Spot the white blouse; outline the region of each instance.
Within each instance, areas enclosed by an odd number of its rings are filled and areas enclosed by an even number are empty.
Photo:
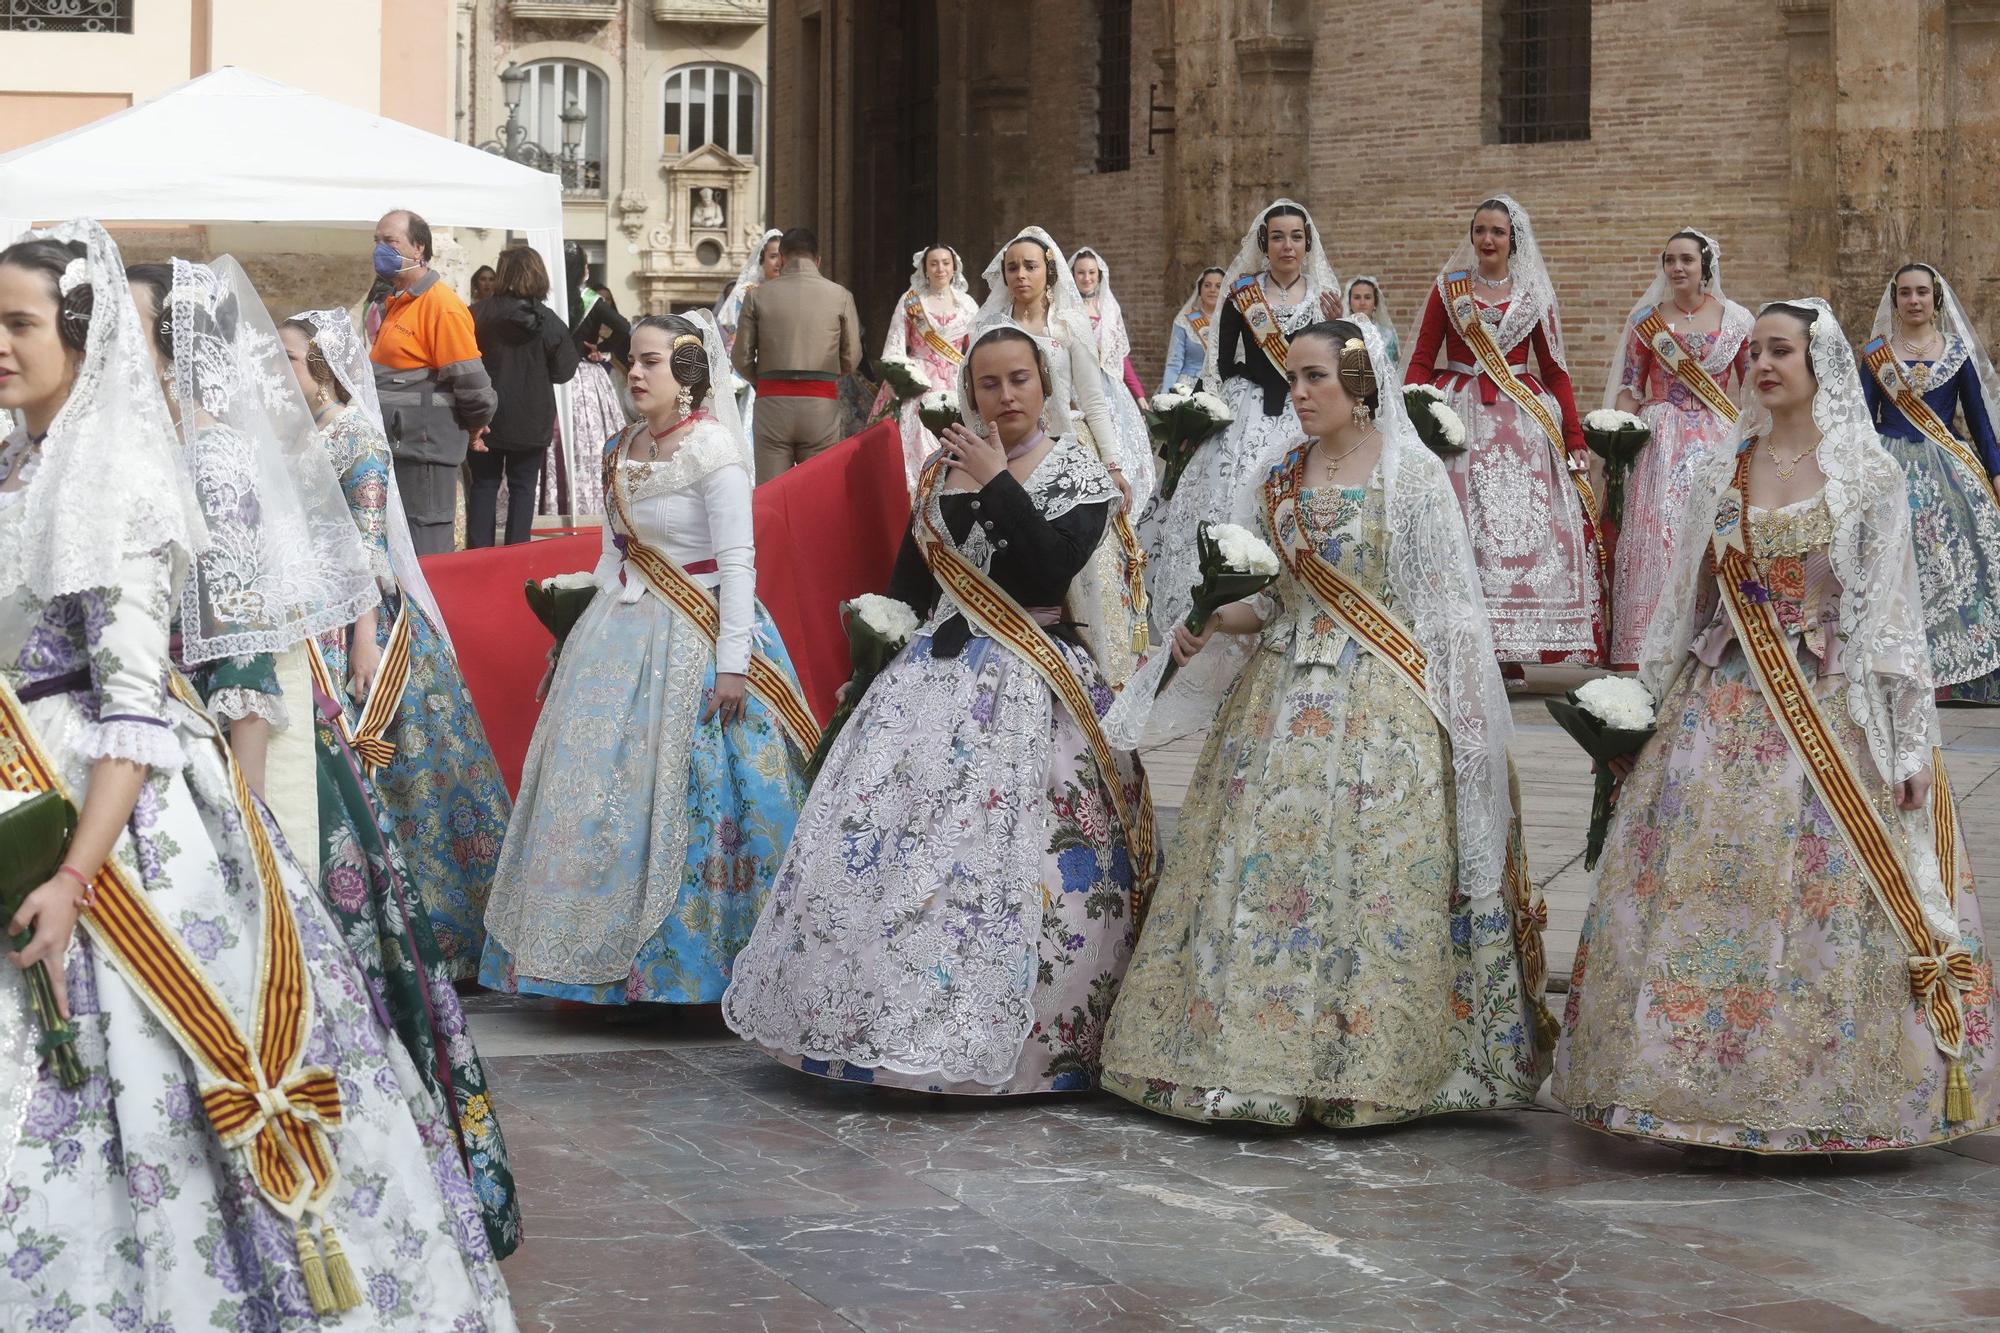
[[[684,567],[713,560],[714,570],[690,573],[695,581],[718,594],[720,625],[716,650],[716,672],[742,674],[748,670],[754,629],[755,572],[751,482],[742,465],[742,450],[726,429],[710,419],[688,429],[676,453],[658,462],[623,460],[618,465],[626,507],[641,539]],[[613,520],[606,519],[600,559],[594,572],[599,587],[626,604],[636,603],[648,590],[645,581],[616,548]]]

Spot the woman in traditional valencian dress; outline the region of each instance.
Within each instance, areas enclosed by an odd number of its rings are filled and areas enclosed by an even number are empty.
[[[883,357],[903,357],[915,363],[934,391],[955,392],[958,373],[978,308],[971,298],[958,253],[947,245],[933,244],[915,255],[911,282],[890,319],[890,329],[883,348]],[[917,401],[902,403],[900,418],[906,478],[913,492],[921,465],[937,448],[937,440],[920,421]],[[885,385],[870,416],[884,412],[893,396]]]
[[[68,1326],[157,1328],[357,1326],[400,1329],[512,1329],[514,1321],[450,1130],[397,1041],[376,1022],[369,995],[316,891],[233,766],[219,730],[171,669],[167,638],[184,575],[210,540],[115,246],[95,223],[70,223],[0,251],[0,308],[12,374],[0,378],[0,408],[17,409],[22,423],[0,451],[0,724],[9,732],[4,784],[18,792],[60,784],[81,813],[60,872],[32,893],[13,925],[35,935],[18,961],[48,963],[87,1076],[73,1091],[36,1060],[18,972],[0,1009],[0,1094],[14,1099],[0,1123],[6,1206],[0,1210],[0,1307]],[[217,1124],[246,1131],[226,1148]],[[302,1157],[272,1148],[279,1133]]]
[[[1129,331],[1112,287],[1109,263],[1096,251],[1085,246],[1070,257],[1070,270],[1094,336],[1097,359],[1104,383],[1104,390],[1117,438],[1117,458],[1131,492],[1130,512],[1143,517],[1153,503],[1156,477],[1151,439],[1139,407],[1146,394],[1131,364]]]
[[[1751,312],[1723,295],[1720,243],[1691,227],[1677,232],[1663,246],[1654,280],[1629,315],[1607,379],[1603,404],[1640,417],[1651,429],[1651,442],[1639,453],[1626,484],[1622,529],[1600,535],[1614,544],[1610,660],[1615,670],[1634,671],[1646,630],[1656,612],[1679,539],[1694,460],[1713,449],[1733,428],[1747,373]]]
[[[1540,1005],[1541,953],[1513,849],[1507,751],[1512,726],[1461,516],[1443,466],[1419,442],[1401,408],[1398,372],[1372,325],[1345,320],[1308,326],[1289,342],[1292,400],[1306,438],[1286,453],[1261,486],[1262,532],[1287,569],[1271,593],[1223,608],[1199,636],[1177,627],[1174,655],[1195,656],[1217,632],[1259,639],[1207,740],[1105,1042],[1104,1087],[1144,1108],[1187,1119],[1346,1126],[1392,1122],[1440,1112],[1528,1105],[1547,1070],[1552,1025]],[[1381,623],[1341,610],[1344,595],[1365,596]],[[1395,642],[1415,643],[1422,660],[1412,669],[1396,655]]]
[[[1640,678],[1658,700],[1659,731],[1636,757],[1613,765],[1625,775],[1572,974],[1553,1091],[1585,1125],[1669,1142],[1775,1153],[1854,1151],[1916,1146],[1991,1127],[2000,1115],[2000,1061],[1994,1053],[1995,992],[1969,865],[1942,768],[1903,472],[1875,437],[1850,346],[1822,300],[1765,306],[1751,332],[1749,378],[1756,397],[1725,444],[1699,459],[1674,571],[1641,655]]]
[[[924,475],[888,594],[914,607],[922,628],[876,679],[829,751],[752,941],[740,958],[722,1010],[731,1027],[788,1065],[827,1077],[940,1092],[1006,1094],[1090,1089],[1096,1082],[1099,1041],[1136,933],[1131,895],[1153,868],[1150,803],[1136,762],[1098,743],[1097,720],[1111,693],[1060,604],[1121,499],[1092,451],[1042,428],[1052,373],[1034,338],[1005,325],[976,339],[965,370],[963,410],[986,434],[951,426]]]
[[[1211,267],[1202,271],[1192,292],[1176,316],[1171,330],[1169,349],[1160,385],[1160,392],[1164,394],[1180,384],[1199,384],[1211,351],[1225,275],[1223,268]]]
[[[600,442],[623,429],[628,420],[613,377],[622,375],[622,364],[629,356],[629,322],[593,286],[589,261],[581,246],[573,242],[564,245],[566,309],[571,336],[583,356],[570,385],[570,423],[566,439],[560,415],[541,476],[539,512],[573,518],[604,514],[599,465]]]
[[[1155,624],[1165,632],[1186,620],[1200,576],[1197,534],[1202,522],[1251,523],[1256,479],[1282,448],[1296,442],[1300,434],[1284,369],[1285,346],[1298,329],[1341,314],[1341,286],[1310,216],[1300,204],[1281,198],[1260,212],[1226,271],[1213,352],[1201,379],[1224,400],[1233,415],[1230,424],[1199,447],[1168,502],[1159,508],[1159,542],[1150,564]],[[1158,652],[1134,677],[1110,723],[1114,735],[1127,744],[1159,743],[1208,724],[1216,701],[1242,664],[1233,644],[1195,658],[1156,701],[1155,693],[1170,656]]]
[[[1589,460],[1566,366],[1555,293],[1525,210],[1506,195],[1484,200],[1473,214],[1468,234],[1442,270],[1426,302],[1405,373],[1405,382],[1440,387],[1466,426],[1465,450],[1447,461],[1465,511],[1503,670],[1510,682],[1522,679],[1521,663],[1601,664],[1604,659],[1603,568],[1597,543],[1595,501],[1587,480]],[[1539,373],[1526,370],[1531,350]]]
[[[390,755],[387,732],[397,709],[385,699],[371,708],[371,696],[399,666],[384,669],[376,631],[377,618],[398,615],[407,597],[411,626],[405,630],[411,674],[427,683],[418,698],[464,687],[447,641],[432,627],[442,624],[409,540],[364,346],[344,309],[298,315],[279,326],[278,337],[316,428],[321,448],[348,499],[384,599],[382,607],[316,640],[312,700],[318,759],[320,881],[330,910],[418,1070],[451,1114],[495,1251],[503,1258],[520,1244],[520,1218],[508,1158],[486,1079],[446,962],[394,831],[394,819],[374,797],[372,773]]]
[[[1384,344],[1385,352],[1392,364],[1400,364],[1399,344],[1391,315],[1387,308],[1380,281],[1372,276],[1362,275],[1349,280],[1346,289],[1346,311],[1349,318],[1364,318],[1374,325]]]
[[[1069,267],[1048,232],[1031,225],[1001,249],[983,272],[989,293],[974,322],[973,338],[1003,323],[1019,327],[1035,338],[1050,369],[1051,385],[1047,407],[1049,432],[1058,438],[1073,439],[1099,458],[1120,494],[1121,503],[1068,600],[1084,644],[1115,689],[1123,684],[1137,666],[1141,635],[1150,638],[1144,614],[1144,560],[1133,525],[1137,492],[1128,474],[1090,322]]]
[[[1903,467],[1909,489],[1923,614],[1940,699],[2000,704],[2000,504],[1996,504],[1994,477],[2000,477],[2000,445],[1996,445],[1995,422],[2000,416],[2000,383],[1984,345],[1948,283],[1933,267],[1912,263],[1895,273],[1878,307],[1862,371],[1869,409],[1883,444]]]
[[[762,282],[778,277],[784,268],[780,243],[783,232],[774,228],[765,232],[734,282],[718,300],[714,312],[725,349],[732,349],[742,306],[750,291]],[[734,373],[733,367],[724,383],[731,386],[739,407],[739,415],[746,433],[752,430],[755,395],[754,386]]]
[[[609,517],[596,573],[598,592],[561,647],[533,736],[487,919],[490,935],[479,979],[493,989],[598,1004],[708,1004],[719,999],[759,913],[804,796],[803,767],[818,739],[777,630],[756,600],[749,452],[726,387],[729,362],[706,312],[696,318],[648,316],[633,325],[631,391],[644,419],[605,445]]]

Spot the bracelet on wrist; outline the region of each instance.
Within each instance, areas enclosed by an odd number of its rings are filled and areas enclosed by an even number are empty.
[[[57,874],[69,877],[76,882],[80,890],[79,905],[86,910],[94,907],[94,886],[92,877],[87,876],[66,862],[58,866]]]

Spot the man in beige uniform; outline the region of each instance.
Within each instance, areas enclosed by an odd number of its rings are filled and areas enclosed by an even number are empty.
[[[761,484],[838,442],[840,421],[837,379],[855,369],[861,357],[861,329],[853,297],[845,288],[819,275],[817,237],[807,228],[793,228],[780,239],[781,274],[756,286],[742,302],[731,359],[739,374],[755,385],[754,431],[758,480]]]

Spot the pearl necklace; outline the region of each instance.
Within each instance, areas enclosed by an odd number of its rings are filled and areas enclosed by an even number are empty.
[[[1489,290],[1498,290],[1509,287],[1513,277],[1510,266],[1506,274],[1497,279],[1488,278],[1482,273],[1475,269],[1473,273],[1473,283]]]

